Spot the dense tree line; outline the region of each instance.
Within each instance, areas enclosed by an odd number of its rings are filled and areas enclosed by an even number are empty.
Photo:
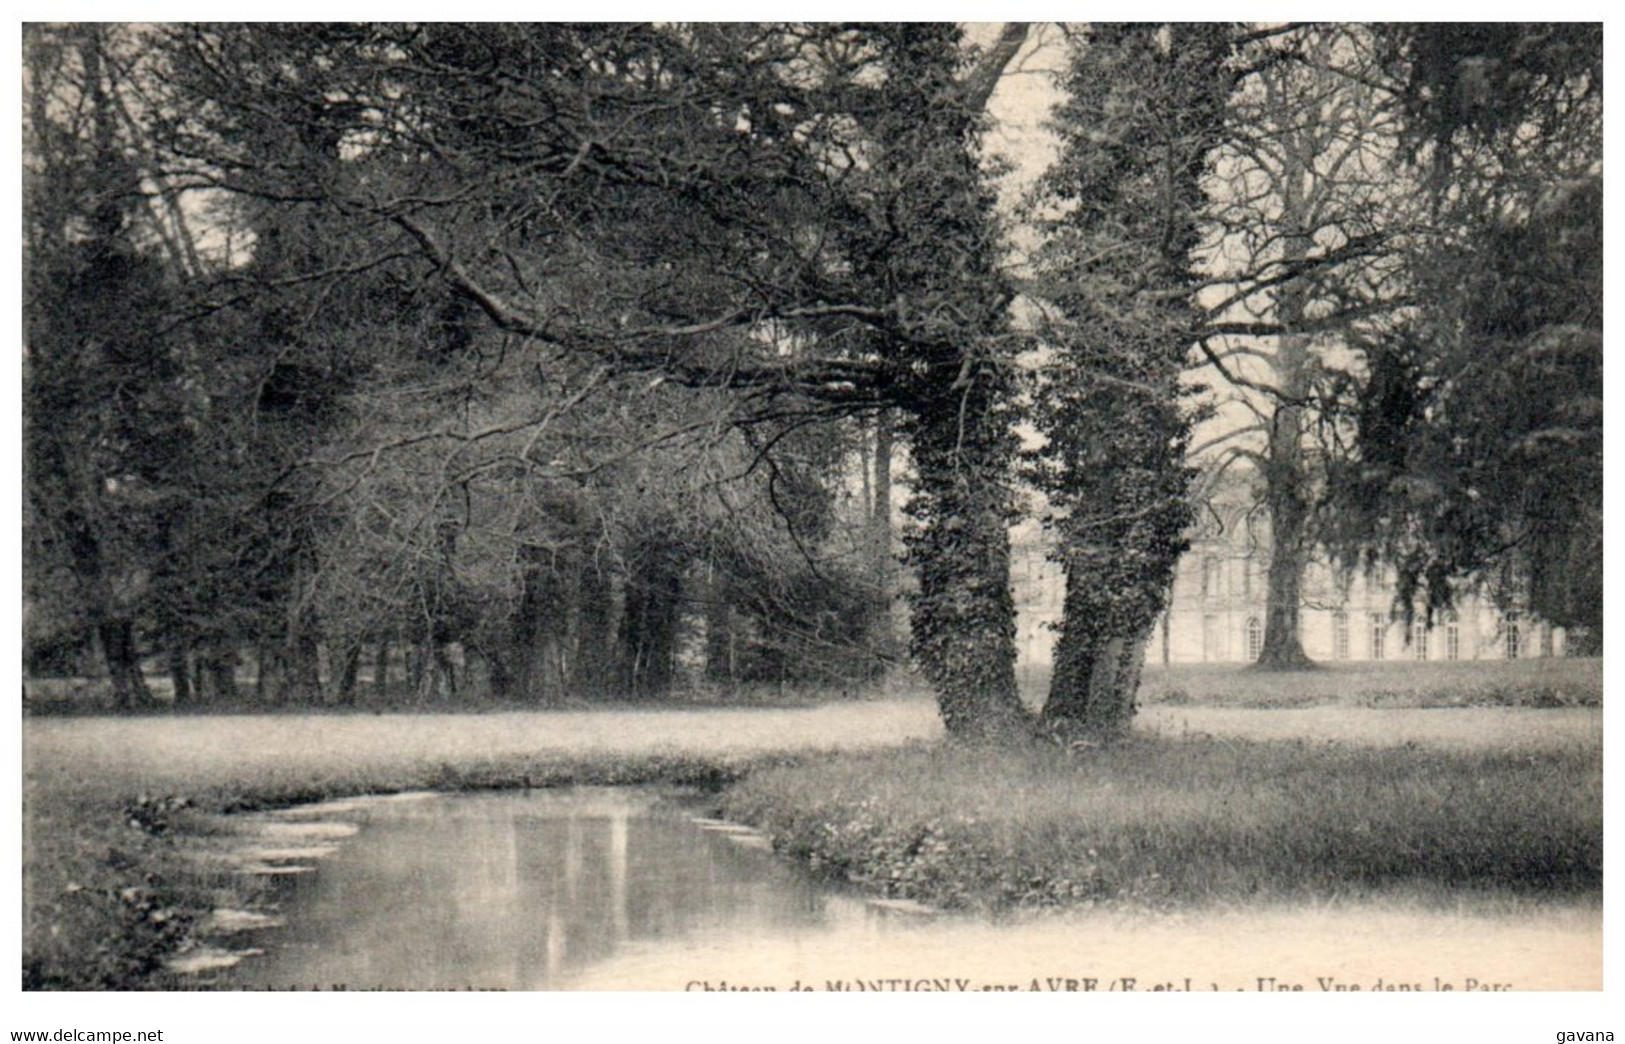
[[[954,25],[324,25],[29,26],[25,35],[25,585],[27,654],[36,668],[63,668],[94,647],[122,708],[150,701],[141,661],[161,657],[179,703],[237,699],[237,663],[252,650],[260,702],[346,703],[390,692],[421,700],[663,697],[686,669],[716,685],[862,682],[898,662],[890,608],[904,565],[910,577],[910,655],[936,692],[949,733],[972,740],[1026,734],[1031,718],[1016,692],[1009,536],[1024,475],[1050,498],[1067,597],[1046,723],[1111,738],[1128,726],[1144,650],[1192,518],[1193,357],[1242,389],[1269,436],[1258,449],[1283,559],[1269,626],[1290,629],[1304,545],[1330,539],[1353,561],[1394,561],[1434,608],[1465,578],[1502,575],[1555,621],[1592,625],[1591,464],[1591,423],[1601,299],[1589,290],[1601,197],[1585,34],[1549,63],[1508,71],[1415,30],[1274,26],[1095,26],[1073,33],[1054,120],[1061,146],[1027,211],[1041,241],[1031,278],[1017,279],[982,144],[989,98],[1030,34],[1013,24],[978,48]],[[1427,82],[1467,69],[1554,136],[1540,148],[1475,106],[1442,115]],[[1487,419],[1534,372],[1551,379],[1510,446]],[[1448,382],[1439,375],[1490,345],[1510,358],[1492,380]],[[1500,201],[1498,222],[1478,221],[1429,174],[1448,167],[1448,181]],[[904,541],[891,546],[893,462],[907,467]],[[1313,525],[1330,504],[1368,508],[1362,529]],[[1527,174],[1556,164],[1573,189],[1535,196]],[[1333,346],[1357,363],[1327,371],[1312,345]],[[1023,454],[1017,429],[1030,421],[1045,442]],[[1497,302],[1540,301],[1503,321]],[[1576,257],[1570,268],[1524,263],[1530,257]],[[1463,478],[1459,438],[1480,446]],[[1273,380],[1241,363],[1270,358]],[[1339,448],[1316,457],[1313,431]]]

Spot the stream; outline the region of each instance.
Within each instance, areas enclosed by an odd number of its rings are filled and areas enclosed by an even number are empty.
[[[551,791],[399,795],[336,801],[247,816],[235,863],[244,872],[273,875],[271,911],[216,911],[216,942],[226,960],[197,962],[200,984],[226,989],[548,990],[553,989],[968,991],[999,989],[1083,990],[1442,989],[1600,989],[1602,930],[1600,903],[1354,902],[1272,908],[1224,908],[1174,915],[1083,912],[1002,922],[936,912],[913,903],[872,899],[816,878],[772,852],[766,839],[748,828],[706,818],[699,798],[659,788],[581,788]]]

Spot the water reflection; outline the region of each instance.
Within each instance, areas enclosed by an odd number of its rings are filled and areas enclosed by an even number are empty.
[[[1089,912],[996,924],[869,903],[822,884],[761,848],[761,837],[694,818],[692,806],[652,790],[585,788],[558,792],[413,796],[328,803],[264,817],[273,835],[314,836],[297,823],[342,841],[308,873],[274,879],[284,924],[253,931],[253,946],[267,951],[221,974],[226,988],[363,989],[678,989],[697,983],[826,989],[1261,989],[1264,982],[1301,984],[1306,989],[1475,987],[1475,983],[1509,984],[1514,989],[1600,989],[1602,915],[1598,901],[1446,904],[1368,900],[1191,911],[1174,917]]]
[[[751,836],[703,829],[685,804],[646,790],[583,789],[564,792],[440,796],[417,801],[332,806],[365,827],[311,873],[277,885],[289,923],[256,939],[269,952],[234,969],[228,984],[240,988],[547,988],[561,985],[573,973],[622,951],[677,941],[704,947],[757,935],[778,938],[869,918],[863,904],[821,887],[804,874],[748,844]],[[295,814],[319,817],[321,805]]]

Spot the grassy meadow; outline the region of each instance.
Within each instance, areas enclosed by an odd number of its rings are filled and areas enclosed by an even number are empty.
[[[1325,663],[1310,671],[1265,672],[1234,664],[1184,664],[1146,668],[1140,699],[1143,705],[1191,705],[1266,709],[1317,706],[1392,708],[1517,707],[1545,708],[1600,705],[1602,692],[1602,660],[1593,658],[1547,658],[1543,659],[1415,662],[1395,661]]]
[[[149,714],[132,717],[31,715],[25,718],[24,984],[31,988],[183,988],[163,960],[192,941],[213,908],[253,908],[259,883],[187,859],[188,841],[208,832],[217,813],[366,793],[674,781],[715,789],[720,810],[767,829],[780,851],[876,892],[956,907],[993,910],[1113,904],[1152,909],[1405,890],[1423,895],[1594,896],[1600,893],[1601,819],[1600,663],[1543,660],[1541,673],[1514,665],[1451,665],[1420,680],[1383,667],[1285,676],[1212,669],[1178,678],[1184,697],[1166,698],[1176,677],[1150,678],[1137,736],[1117,749],[1069,751],[1045,744],[1008,752],[946,748],[932,702],[920,694],[792,707],[633,707],[489,713]],[[1314,704],[1270,702],[1297,684],[1318,695]],[[1543,684],[1567,695],[1555,700],[1529,698]],[[1375,696],[1405,691],[1408,704]]]

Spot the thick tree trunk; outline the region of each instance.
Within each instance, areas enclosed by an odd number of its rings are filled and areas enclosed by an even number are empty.
[[[989,400],[1000,377],[985,372],[978,388],[969,362],[937,395],[922,398],[925,406],[912,417],[917,484],[915,510],[924,524],[910,548],[918,565],[919,589],[912,612],[912,647],[924,673],[937,692],[941,717],[951,738],[973,742],[1002,741],[1029,734],[1030,719],[1019,698],[1015,673],[1015,615],[1009,568],[1009,431]]]
[[[1079,726],[1087,721],[1090,704],[1090,686],[1096,659],[1103,643],[1100,635],[1087,625],[1091,622],[1079,608],[1079,604],[1088,602],[1080,588],[1093,578],[1082,578],[1070,569],[1065,578],[1066,585],[1061,626],[1054,648],[1049,692],[1040,715],[1041,723],[1051,729]]]
[[[1303,669],[1314,666],[1302,647],[1300,635],[1301,590],[1307,555],[1307,506],[1297,482],[1277,473],[1278,465],[1272,459],[1266,496],[1272,522],[1272,545],[1267,577],[1267,595],[1264,639],[1256,667],[1266,670]]]
[[[1097,25],[1086,50],[1074,51],[1067,74],[1076,106],[1063,124],[1057,187],[1099,205],[1074,210],[1063,222],[1089,249],[1051,261],[1055,283],[1075,285],[1055,302],[1070,322],[1057,326],[1056,358],[1035,413],[1049,440],[1055,471],[1047,485],[1061,510],[1058,555],[1066,570],[1066,594],[1052,686],[1041,720],[1056,733],[1107,742],[1122,738],[1131,726],[1147,645],[1159,618],[1163,619],[1165,659],[1168,594],[1192,519],[1185,454],[1191,424],[1181,377],[1187,370],[1199,277],[1192,269],[1210,156],[1222,139],[1232,33],[1222,26]],[[1123,149],[1091,131],[1102,113],[1123,113]]]
[[[1123,738],[1128,732],[1137,708],[1137,694],[1151,629],[1147,627],[1129,636],[1097,633],[1075,607],[1063,611],[1063,628],[1057,641],[1050,690],[1041,714],[1040,723],[1048,730],[1062,736],[1110,742]],[[1094,578],[1068,576],[1068,600],[1093,604],[1099,601],[1076,590],[1074,585],[1094,582]]]
[[[1286,400],[1276,406],[1265,468],[1265,503],[1271,524],[1271,550],[1268,568],[1264,639],[1256,667],[1267,670],[1294,670],[1313,666],[1301,644],[1299,621],[1303,575],[1307,564],[1309,536],[1308,474],[1303,449],[1303,408],[1292,401],[1303,396],[1306,346],[1298,336],[1281,337],[1276,360],[1278,376]],[[1302,307],[1294,295],[1286,295],[1282,310],[1301,318]]]
[[[1128,638],[1114,637],[1097,663],[1092,681],[1091,707],[1088,728],[1096,736],[1104,740],[1117,740],[1127,734],[1137,709],[1137,699],[1150,632],[1147,628]]]

